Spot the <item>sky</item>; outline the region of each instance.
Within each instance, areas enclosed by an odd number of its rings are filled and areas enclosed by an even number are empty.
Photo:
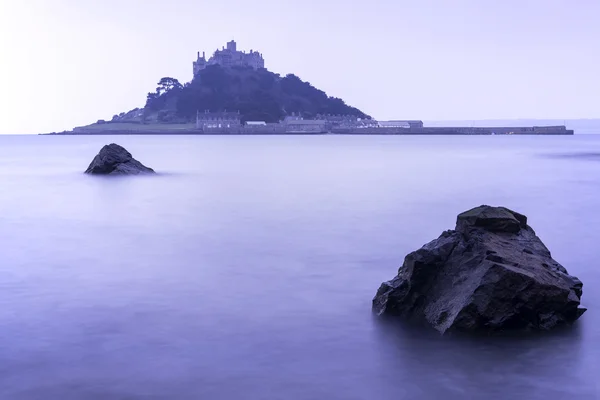
[[[35,133],[67,130],[144,105],[146,94],[154,90],[160,77],[170,76],[186,82],[192,79],[192,62],[199,50],[210,54],[233,38],[241,49],[262,51],[267,69],[280,74],[294,73],[307,82],[378,119],[467,120],[528,118],[551,119],[600,118],[600,0],[305,0],[301,1],[183,0],[0,0],[0,72],[3,79],[0,98],[0,133]]]

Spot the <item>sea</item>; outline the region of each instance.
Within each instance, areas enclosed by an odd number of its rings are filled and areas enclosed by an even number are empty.
[[[79,136],[0,136],[0,399],[5,400],[235,400],[506,399],[600,399],[600,134],[567,136]],[[528,216],[529,222],[556,259],[584,283],[582,305],[589,309],[575,325],[548,333],[482,337],[445,335],[395,319],[382,319],[371,314],[371,301],[381,283],[394,277],[405,255],[454,227],[458,213],[483,204],[506,206]],[[118,143],[159,173],[155,176],[100,177],[82,173],[104,144]]]

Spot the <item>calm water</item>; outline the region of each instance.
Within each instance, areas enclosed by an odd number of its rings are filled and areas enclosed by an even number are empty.
[[[216,399],[344,399],[599,399],[600,364],[600,274],[599,255],[600,135],[565,137],[133,137],[0,137],[0,399]],[[590,309],[574,328],[539,337],[473,339],[444,337],[371,317],[370,302],[381,281],[392,278],[405,255],[454,225],[456,213],[484,203],[507,206],[523,213],[559,262],[584,282],[583,304]],[[81,174],[102,145],[113,141],[125,146],[137,159],[163,173],[159,176],[106,179]]]

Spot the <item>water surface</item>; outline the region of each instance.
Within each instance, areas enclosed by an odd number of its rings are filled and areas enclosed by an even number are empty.
[[[117,137],[3,136],[0,145],[0,399],[293,399],[599,399],[600,366],[600,268],[598,264],[600,172],[600,155],[600,135],[566,137],[361,137],[347,136],[241,137],[139,136]],[[372,317],[371,300],[381,282],[393,277],[404,256],[453,226],[457,213],[481,204],[504,205],[523,213],[559,262],[584,282],[583,304],[590,309],[573,328],[538,337],[473,339],[448,337]],[[99,178],[81,174],[102,145],[112,142],[125,146],[138,160],[160,172],[156,177]]]

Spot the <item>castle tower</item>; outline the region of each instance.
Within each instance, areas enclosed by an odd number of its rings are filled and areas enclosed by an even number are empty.
[[[230,40],[221,50],[217,49],[211,58],[207,59],[203,51],[201,57],[199,52],[198,52],[196,61],[193,62],[193,76],[196,76],[198,72],[204,69],[208,66],[217,64],[226,67],[236,67],[234,66],[250,67],[257,69],[264,68],[264,58],[260,52],[252,50],[248,53],[237,50],[237,44],[234,40]]]
[[[200,52],[198,52],[197,56],[197,60],[193,62],[193,77],[195,77],[199,71],[205,68],[207,63],[204,52],[202,52],[202,57],[200,57]]]

